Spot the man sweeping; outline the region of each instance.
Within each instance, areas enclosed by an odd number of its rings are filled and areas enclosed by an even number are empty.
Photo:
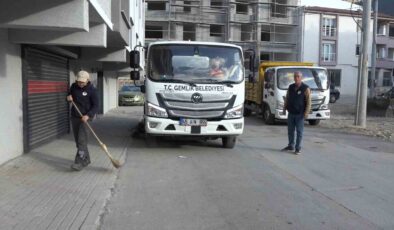
[[[96,114],[98,110],[98,97],[97,92],[95,88],[92,84],[89,79],[89,73],[85,71],[78,71],[76,82],[71,85],[67,98],[67,101],[74,102],[79,109],[83,116],[81,116],[76,110],[74,106],[72,106],[71,113],[71,120],[74,137],[77,149],[77,151],[74,162],[71,166],[71,168],[77,171],[81,170],[89,164],[90,164],[90,158],[88,148],[88,130],[85,123],[92,120]]]

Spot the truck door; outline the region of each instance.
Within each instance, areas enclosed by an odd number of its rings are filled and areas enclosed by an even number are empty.
[[[276,103],[275,94],[275,70],[271,68],[272,69],[267,69],[264,76],[265,76],[264,81],[264,87],[263,100],[268,104],[271,111],[271,113],[275,113],[275,101]]]

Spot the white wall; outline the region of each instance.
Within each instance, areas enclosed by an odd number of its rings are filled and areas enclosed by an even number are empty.
[[[357,26],[354,20],[349,16],[338,16],[338,23],[337,56],[337,66],[323,66],[329,69],[341,69],[341,87],[339,87],[342,95],[350,95],[355,96],[357,91],[356,89],[357,83],[358,61],[358,57],[355,52],[356,50],[356,45],[359,43],[361,36],[360,32],[357,32]],[[305,15],[303,35],[302,51],[302,61],[309,61],[319,64],[320,32],[320,15],[308,13]],[[369,49],[369,53],[371,55],[372,42],[370,42]],[[370,33],[372,34],[372,22],[371,25],[371,29]],[[369,60],[371,60],[371,56],[369,55]]]
[[[8,42],[8,34],[6,29],[0,29],[0,90],[1,94],[0,99],[0,115],[1,119],[0,126],[0,164],[1,164],[23,153],[23,116],[22,93],[22,72],[21,49],[19,45],[13,45]]]
[[[103,97],[103,112],[105,113],[112,109],[116,108],[118,104],[118,92],[117,77],[117,73],[113,71],[106,71],[104,72]]]
[[[302,55],[302,61],[311,61],[309,62],[319,63],[319,47],[320,37],[319,39],[320,33],[319,35],[320,28],[319,30],[320,24],[320,15],[316,14],[306,14],[305,17],[303,28],[303,32]]]

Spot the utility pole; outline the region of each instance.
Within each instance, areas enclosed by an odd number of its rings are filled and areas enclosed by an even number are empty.
[[[375,97],[375,93],[376,69],[376,45],[377,32],[378,12],[378,0],[373,0],[374,6],[374,13],[373,32],[373,41],[372,45],[371,64],[371,80],[370,95],[372,98]]]
[[[355,121],[355,125],[365,128],[366,126],[367,99],[368,87],[368,47],[370,35],[371,7],[371,0],[363,0],[363,21],[362,19],[363,24],[362,29],[363,27],[362,46],[362,55],[360,55],[361,61],[361,72],[361,79],[359,79],[359,92],[357,96],[357,108]]]

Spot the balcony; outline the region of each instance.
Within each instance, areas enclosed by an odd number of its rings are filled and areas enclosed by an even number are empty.
[[[394,56],[392,59],[388,58],[377,58],[376,63],[376,68],[377,68],[394,69]]]
[[[376,41],[378,45],[386,45],[388,47],[393,47],[394,49],[394,37],[385,36],[381,35],[378,35]]]

